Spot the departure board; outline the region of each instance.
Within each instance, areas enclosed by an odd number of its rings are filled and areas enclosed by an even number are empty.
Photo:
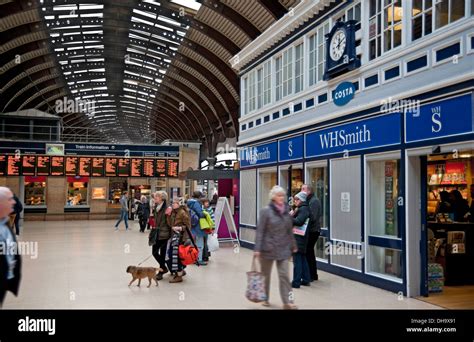
[[[21,163],[21,158],[18,156],[12,155],[8,155],[7,160],[7,175],[10,176],[18,176],[20,175]]]
[[[141,177],[142,175],[143,159],[134,158],[131,161],[130,177]]]
[[[7,159],[6,155],[0,155],[0,176],[5,176],[6,174],[7,163]]]
[[[105,167],[105,175],[109,177],[117,176],[117,159],[115,158],[106,158]]]
[[[35,176],[36,156],[32,155],[24,155],[22,161],[22,175],[29,176]]]
[[[143,159],[143,171],[142,173],[144,177],[154,177],[154,160],[152,159]]]
[[[91,175],[91,165],[92,159],[89,157],[80,157],[79,160],[79,176],[83,177],[87,177]]]
[[[37,176],[49,176],[50,174],[50,156],[37,156],[37,168],[36,172]]]
[[[66,157],[65,168],[65,172],[66,176],[74,176],[78,175],[79,161],[79,157]]]
[[[97,177],[103,177],[105,173],[105,158],[92,158],[92,176]]]
[[[170,177],[178,177],[179,164],[178,160],[170,159],[168,159],[167,162],[167,176]]]
[[[130,158],[119,158],[118,160],[118,164],[117,168],[118,172],[118,176],[127,177],[130,175]]]
[[[166,160],[162,159],[158,159],[154,161],[156,162],[155,175],[157,177],[166,177]]]
[[[51,165],[50,172],[51,176],[64,176],[64,157],[60,156],[51,156]]]

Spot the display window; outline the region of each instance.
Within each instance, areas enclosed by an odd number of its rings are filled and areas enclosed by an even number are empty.
[[[32,182],[26,181],[24,187],[24,196],[25,206],[42,206],[46,205],[46,181],[34,181]]]
[[[303,168],[301,163],[296,165],[286,166],[280,166],[280,174],[279,185],[283,187],[288,192],[286,193],[290,196],[289,201],[291,205],[292,199],[297,193],[301,191],[301,188],[303,184]]]
[[[135,186],[131,186],[130,189],[131,198],[133,198],[136,200],[140,201],[142,195],[146,196],[149,199],[151,195],[151,186],[149,185],[137,185]]]
[[[258,173],[258,211],[267,206],[270,200],[269,195],[270,191],[273,186],[277,185],[278,181],[277,172],[276,168],[272,168],[270,169],[260,169]]]
[[[370,235],[383,236],[388,236],[397,237],[399,232],[398,211],[398,200],[400,168],[400,161],[397,159],[381,160],[369,161],[367,170],[368,174],[367,180],[368,184],[368,202],[366,206],[368,211],[369,231]]]
[[[66,207],[79,206],[83,206],[88,205],[88,182],[74,181],[76,182],[68,182],[67,196],[66,201]]]
[[[392,249],[375,246],[369,246],[368,255],[369,253],[369,270],[372,272],[395,278],[402,279],[401,251]]]
[[[109,180],[109,193],[108,200],[109,204],[120,206],[120,199],[123,193],[123,192],[128,190],[128,185],[127,178],[123,177],[110,177]]]

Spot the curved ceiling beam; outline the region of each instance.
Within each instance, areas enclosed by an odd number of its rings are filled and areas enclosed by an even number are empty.
[[[176,108],[173,104],[166,101],[162,99],[157,99],[158,104],[155,106],[156,110],[165,109],[172,115],[177,118],[180,122],[182,124],[187,128],[189,133],[190,133],[190,137],[195,137],[199,139],[201,135],[197,132],[196,128],[193,124],[193,123],[190,119],[185,113],[178,110]],[[194,133],[190,132],[190,127],[192,127],[194,131]],[[188,122],[183,122],[183,118],[187,121]],[[174,119],[170,121],[173,123]]]
[[[23,78],[43,70],[50,69],[55,69],[55,65],[54,61],[48,61],[34,66],[22,72],[21,73],[10,80],[0,89],[0,93],[3,93],[9,88],[16,83],[23,79]]]
[[[178,114],[174,112],[172,106],[159,101],[154,112],[156,113],[160,112],[160,111],[167,114],[165,116],[168,121],[163,121],[171,127],[178,126],[181,130],[183,127],[187,130],[189,137],[199,136],[196,131],[193,134],[189,126],[183,119],[184,116],[178,112]]]
[[[211,0],[199,0],[198,2],[202,3],[206,7],[228,19],[232,22],[244,32],[249,38],[253,40],[259,36],[261,32],[255,25],[246,18],[230,7],[219,1]]]
[[[276,20],[280,19],[282,17],[288,12],[285,6],[282,5],[279,1],[271,0],[258,0],[272,15],[275,19]]]
[[[63,85],[54,84],[56,85],[49,86],[34,94],[21,104],[21,105],[18,109],[18,110],[22,110],[26,105],[32,102],[37,98],[41,96],[41,97],[47,93],[63,88]]]

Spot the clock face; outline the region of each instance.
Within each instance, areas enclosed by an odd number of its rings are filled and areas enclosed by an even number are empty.
[[[330,43],[330,56],[333,61],[337,61],[343,56],[346,46],[346,34],[345,30],[341,29],[338,29],[333,36]]]

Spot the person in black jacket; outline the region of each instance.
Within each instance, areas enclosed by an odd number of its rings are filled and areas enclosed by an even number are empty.
[[[318,280],[317,267],[315,252],[315,246],[317,242],[320,235],[321,225],[321,204],[319,200],[316,196],[312,187],[306,184],[304,184],[301,191],[307,193],[307,203],[308,203],[310,219],[308,225],[308,242],[306,254],[311,280],[312,281]]]
[[[16,214],[14,222],[14,224],[16,231],[16,235],[20,235],[20,217],[21,213],[23,210],[23,206],[19,198],[14,194],[13,196],[14,196],[15,203],[13,213]]]
[[[306,253],[308,241],[308,222],[310,217],[308,204],[306,203],[307,197],[306,192],[299,192],[295,197],[296,210],[292,212],[295,238],[297,244],[298,250],[293,256],[294,268],[292,286],[294,288],[299,288],[300,285],[309,286],[311,281],[308,263],[306,257]]]
[[[146,196],[142,195],[141,200],[138,205],[137,214],[139,219],[140,231],[140,232],[144,232],[148,221],[150,216],[150,206]]]
[[[18,295],[21,276],[21,257],[17,252],[18,248],[13,248],[16,243],[15,235],[9,226],[9,214],[11,213],[15,203],[13,193],[7,187],[0,187],[0,243],[1,247],[0,260],[0,307],[1,307],[7,291],[11,291],[14,295]],[[11,251],[17,251],[14,253]]]

